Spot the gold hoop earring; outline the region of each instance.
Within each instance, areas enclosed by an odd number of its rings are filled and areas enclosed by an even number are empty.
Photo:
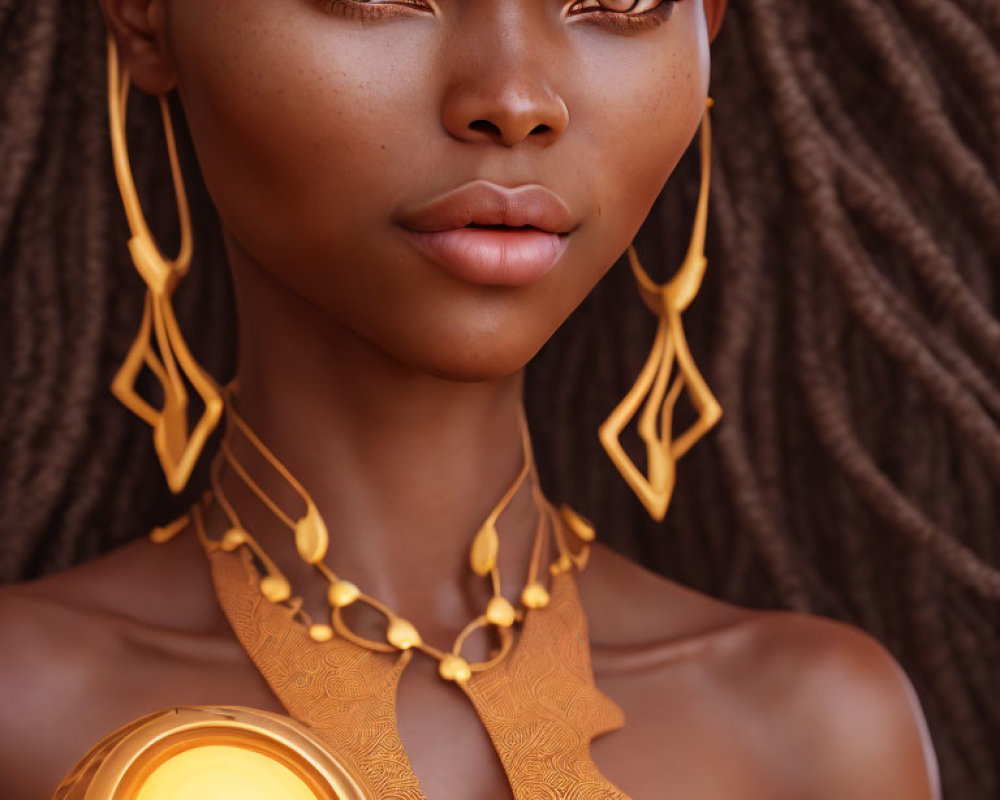
[[[676,462],[722,417],[722,409],[694,362],[683,329],[681,314],[694,300],[702,283],[707,264],[704,252],[707,226],[711,163],[711,127],[709,111],[714,101],[708,99],[702,121],[700,146],[702,178],[694,230],[685,260],[676,275],[666,284],[656,284],[641,267],[634,245],[629,245],[628,256],[642,299],[660,320],[651,353],[633,387],[599,428],[599,439],[612,461],[654,520],[664,519],[675,486]],[[638,422],[638,431],[646,446],[648,475],[644,475],[625,452],[620,443],[621,432],[637,412],[645,397],[645,404]],[[673,436],[673,411],[685,386],[699,419],[678,437]],[[675,362],[678,374],[668,388]]]
[[[172,294],[190,266],[193,246],[193,238],[189,207],[180,169],[170,111],[165,95],[159,98],[180,222],[181,240],[178,256],[168,260],[156,244],[140,205],[127,149],[126,124],[130,79],[127,69],[120,68],[118,48],[113,38],[108,36],[108,82],[110,131],[115,172],[131,234],[128,246],[134,265],[147,287],[140,329],[124,361],[112,381],[111,392],[128,408],[153,428],[154,445],[170,488],[175,494],[184,488],[209,436],[219,422],[224,407],[220,388],[193,358],[182,336],[171,303]],[[148,367],[159,381],[163,391],[163,406],[158,410],[137,394],[136,381],[143,366]],[[204,403],[204,411],[189,435],[187,411],[188,396],[182,371]],[[155,334],[158,356],[151,343],[151,333]]]

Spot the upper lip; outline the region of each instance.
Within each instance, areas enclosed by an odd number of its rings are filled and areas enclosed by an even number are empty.
[[[485,180],[476,180],[452,190],[401,216],[398,222],[408,229],[419,232],[438,232],[465,227],[472,224],[517,227],[529,226],[544,231],[560,234],[568,233],[575,228],[572,212],[565,201],[554,192],[541,185],[534,184],[507,188]]]

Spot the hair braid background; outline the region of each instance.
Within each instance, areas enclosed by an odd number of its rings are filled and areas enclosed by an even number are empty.
[[[600,452],[595,429],[636,375],[652,339],[654,320],[642,309],[626,267],[619,265],[539,357],[529,372],[529,408],[545,485],[553,496],[572,500],[597,523],[604,539],[673,578],[741,604],[810,610],[859,624],[886,643],[914,679],[931,724],[948,798],[984,800],[1000,791],[1000,700],[995,687],[1000,668],[1000,96],[1000,4],[993,0],[734,0],[714,54],[716,148],[708,282],[686,319],[693,348],[727,413],[719,429],[685,459],[666,528],[652,524]],[[154,459],[148,430],[116,403],[107,388],[141,316],[141,291],[127,256],[125,226],[114,188],[105,118],[104,33],[95,4],[69,0],[0,1],[0,579],[16,580],[59,569],[141,534],[192,498],[171,498]],[[195,267],[178,294],[180,320],[201,361],[221,380],[233,369],[232,302],[215,218],[194,174],[190,177],[200,229]],[[683,162],[638,240],[646,266],[679,264],[688,238],[697,183],[695,158]],[[131,145],[146,206],[167,242],[175,235],[171,194],[168,173],[154,104],[136,101]]]

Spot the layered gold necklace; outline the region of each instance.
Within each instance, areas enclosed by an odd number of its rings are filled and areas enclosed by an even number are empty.
[[[419,651],[438,661],[441,678],[463,683],[475,672],[487,670],[507,656],[513,640],[512,630],[528,609],[542,609],[550,603],[550,594],[540,579],[541,561],[548,533],[554,538],[557,557],[548,567],[552,574],[586,566],[594,531],[588,523],[566,506],[557,511],[545,498],[539,489],[528,428],[521,417],[523,465],[517,476],[488,515],[473,538],[468,561],[473,573],[490,581],[492,596],[483,613],[471,621],[458,635],[450,650],[441,650],[429,644],[411,622],[336,573],[324,562],[330,537],[311,495],[263,442],[235,409],[233,383],[223,392],[228,423],[222,443],[211,469],[212,494],[228,518],[229,528],[217,542],[207,539],[200,508],[193,509],[194,525],[206,550],[231,552],[246,547],[265,570],[258,589],[272,603],[287,604],[315,642],[323,643],[337,636],[366,649],[383,653]],[[222,468],[229,469],[293,535],[299,557],[314,566],[328,585],[329,623],[314,623],[293,595],[288,580],[247,529],[224,490],[221,479]],[[528,572],[517,608],[502,594],[498,560],[500,540],[496,524],[518,492],[529,479],[538,517]],[[296,520],[278,505],[253,478],[233,451],[233,437],[237,434],[250,444],[302,499],[302,513]],[[362,603],[386,619],[385,641],[376,641],[357,635],[344,620],[344,609]],[[475,632],[489,626],[495,629],[500,645],[488,660],[472,664],[462,656],[464,644]],[[169,539],[170,530],[155,534],[157,540]],[[575,547],[567,540],[566,530],[572,533]]]
[[[224,392],[227,427],[211,471],[211,490],[186,516],[150,534],[152,541],[163,544],[191,525],[208,556],[215,593],[239,641],[288,714],[286,718],[242,707],[182,708],[151,715],[111,735],[89,753],[56,794],[58,800],[177,800],[196,794],[208,800],[251,799],[251,790],[270,800],[426,800],[401,741],[396,720],[396,697],[401,674],[417,653],[436,660],[440,676],[460,688],[473,705],[499,756],[515,800],[628,800],[602,776],[590,757],[590,741],[625,724],[621,710],[595,687],[590,660],[588,631],[574,576],[587,565],[594,529],[569,507],[555,508],[540,491],[527,426],[521,415],[524,465],[472,538],[468,563],[475,574],[490,582],[491,596],[482,612],[459,632],[450,650],[430,645],[414,624],[327,566],[328,532],[313,498],[236,411],[232,384]],[[249,531],[222,483],[226,471],[248,488],[293,535],[298,555],[319,572],[327,586],[329,621],[312,620],[284,574]],[[538,515],[526,579],[515,604],[503,594],[497,558],[501,544],[497,521],[528,481]],[[266,492],[235,453],[236,437],[251,445],[300,498],[302,506],[291,513]],[[384,638],[376,640],[356,633],[344,616],[352,606],[365,606],[385,618]],[[463,655],[470,635],[491,628],[495,644],[485,660],[474,662]],[[217,503],[229,525],[218,539],[208,536],[203,514],[210,503]],[[221,772],[224,793],[202,795],[202,781]]]

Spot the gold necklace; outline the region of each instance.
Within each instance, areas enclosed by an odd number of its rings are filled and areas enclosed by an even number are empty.
[[[191,521],[208,557],[215,594],[241,645],[287,712],[288,718],[234,706],[173,708],[130,723],[94,746],[56,793],[59,800],[170,800],[199,793],[205,779],[245,788],[249,757],[261,756],[268,779],[311,800],[426,800],[399,736],[395,698],[402,673],[418,651],[438,660],[438,674],[461,689],[473,705],[497,752],[516,800],[550,797],[554,800],[629,800],[603,777],[589,756],[592,739],[625,724],[621,709],[594,686],[586,621],[574,575],[586,565],[594,532],[589,524],[565,506],[557,512],[539,490],[527,429],[523,426],[524,466],[476,533],[470,552],[470,567],[492,583],[493,595],[483,613],[467,624],[448,651],[429,646],[411,623],[336,574],[324,562],[329,536],[311,497],[245,423],[232,406],[232,387],[226,390],[227,424],[223,446],[212,466],[212,489],[186,516],[150,533],[153,542],[166,543]],[[331,624],[313,623],[285,577],[243,525],[219,479],[225,465],[293,532],[299,554],[327,579]],[[497,521],[528,478],[539,515],[528,573],[517,610],[500,592]],[[233,452],[232,436],[243,435],[302,497],[304,512],[295,520],[262,490]],[[356,603],[366,604],[388,620],[384,642],[356,635],[343,620],[342,610]],[[499,633],[499,646],[482,663],[469,663],[461,653],[469,634],[489,625]],[[218,540],[208,538],[202,508],[213,496],[225,513],[230,526]],[[542,583],[541,563],[548,533],[554,545],[548,588]],[[153,783],[183,787],[164,794],[143,794]]]
[[[463,684],[476,672],[486,671],[504,659],[512,647],[514,626],[523,620],[526,609],[544,609],[550,602],[549,592],[540,580],[541,559],[548,531],[552,533],[557,555],[548,568],[553,575],[586,565],[595,535],[592,526],[566,505],[557,511],[540,492],[527,423],[521,415],[523,467],[477,531],[470,548],[469,563],[474,573],[491,581],[492,597],[483,613],[468,623],[459,633],[449,651],[433,647],[422,637],[414,624],[333,571],[324,561],[328,546],[328,531],[309,493],[256,434],[236,410],[233,401],[235,382],[224,388],[226,428],[219,452],[211,465],[211,489],[205,500],[215,497],[231,525],[219,540],[211,540],[206,533],[201,506],[191,508],[196,532],[208,554],[218,549],[229,553],[245,546],[265,568],[258,589],[272,603],[288,606],[313,640],[322,643],[338,636],[373,652],[419,651],[438,661],[441,678]],[[315,623],[303,609],[300,598],[293,598],[290,584],[276,564],[247,530],[222,487],[221,470],[225,464],[294,535],[298,556],[315,567],[328,583],[327,599],[330,607],[330,624]],[[503,595],[497,562],[500,543],[496,524],[514,497],[530,476],[532,496],[539,511],[527,578],[517,608]],[[295,520],[268,495],[234,454],[230,441],[237,430],[303,500],[304,512]],[[385,642],[375,641],[355,634],[344,620],[343,610],[355,604],[364,604],[387,619]],[[496,630],[501,645],[486,661],[471,663],[461,655],[467,640],[477,631],[491,626]],[[160,543],[167,541],[184,526],[176,524],[152,531],[151,538]],[[575,535],[577,548],[570,547],[563,532],[565,527]]]

